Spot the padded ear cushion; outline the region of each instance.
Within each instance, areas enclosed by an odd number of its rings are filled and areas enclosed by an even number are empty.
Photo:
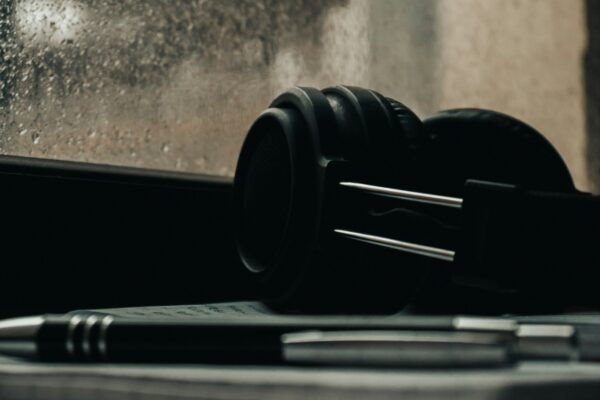
[[[477,109],[458,109],[440,112],[424,120],[424,131],[427,143],[422,159],[422,171],[426,176],[422,181],[430,182],[432,193],[461,196],[466,179],[487,180],[521,185],[533,189],[568,192],[576,191],[571,176],[563,160],[551,144],[537,131],[528,125],[512,117],[493,111]]]
[[[330,103],[324,94],[318,89],[307,87],[294,87],[282,93],[271,103],[270,107],[284,109],[294,109],[301,113],[304,120],[307,125],[308,131],[303,133],[310,135],[313,145],[314,152],[321,154],[327,158],[337,158],[341,157],[342,145],[336,119]]]
[[[409,108],[394,100],[386,98],[377,92],[367,89],[349,86],[335,86],[323,90],[335,113],[343,149],[344,158],[351,161],[364,160],[398,159],[406,151],[421,141],[422,133],[422,122]]]

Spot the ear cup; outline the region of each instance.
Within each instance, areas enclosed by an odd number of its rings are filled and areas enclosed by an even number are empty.
[[[244,265],[265,283],[269,293],[283,290],[295,277],[301,269],[299,265],[305,255],[310,252],[318,220],[317,211],[320,198],[317,192],[319,177],[313,156],[315,151],[306,119],[297,110],[290,108],[282,109],[270,108],[261,114],[252,126],[242,147],[234,181],[234,215],[236,223],[236,239],[238,252]]]
[[[419,160],[421,190],[437,194],[462,197],[466,180],[473,179],[517,184],[532,189],[565,192],[575,192],[573,181],[563,160],[551,144],[534,128],[512,117],[493,111],[477,109],[456,109],[437,113],[423,121],[426,144]],[[499,313],[509,308],[509,302],[516,300],[509,294],[484,291],[474,286],[448,285],[452,272],[441,270],[430,276],[423,286],[415,302],[417,310],[421,312],[431,311],[449,313],[463,312],[472,313]],[[528,265],[506,266],[506,275],[517,273],[512,268],[526,268]],[[439,301],[440,297],[446,299],[442,305]]]
[[[363,205],[363,195],[342,188],[339,182],[348,181],[378,183],[395,186],[398,171],[405,170],[410,153],[423,137],[421,121],[408,108],[371,90],[353,87],[338,86],[321,91],[311,88],[293,88],[279,95],[251,126],[239,156],[234,183],[234,204],[236,239],[238,252],[244,264],[260,283],[265,300],[280,309],[319,312],[349,311],[378,312],[398,310],[412,293],[421,274],[419,267],[404,272],[391,265],[389,257],[377,248],[350,243],[334,234],[335,228],[359,226],[376,223],[380,218],[372,215],[370,205]],[[369,203],[382,200],[369,197]],[[409,255],[407,264],[414,265]]]
[[[556,150],[538,131],[526,124],[512,117],[493,111],[477,109],[457,109],[440,112],[424,120],[424,131],[427,142],[427,149],[423,158],[423,171],[429,176],[423,177],[437,194],[461,196],[466,179],[476,179],[517,184],[532,189],[574,192],[575,188],[570,174],[564,162]]]

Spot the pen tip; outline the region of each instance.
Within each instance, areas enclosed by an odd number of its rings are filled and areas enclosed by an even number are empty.
[[[37,333],[44,320],[40,315],[35,317],[23,317],[4,320],[0,322],[0,354],[8,356],[25,357],[31,357],[35,355],[37,351],[36,340]]]

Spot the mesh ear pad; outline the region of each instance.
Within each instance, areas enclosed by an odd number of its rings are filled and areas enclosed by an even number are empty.
[[[234,185],[234,213],[236,224],[236,238],[238,251],[245,266],[263,280],[268,282],[269,292],[268,296],[286,286],[296,273],[306,254],[310,252],[311,240],[314,236],[317,214],[318,197],[316,190],[320,179],[315,165],[309,130],[302,115],[293,108],[282,109],[270,108],[261,114],[250,130],[243,145],[238,162]]]
[[[423,158],[423,169],[427,175],[423,180],[433,185],[437,193],[461,196],[466,179],[475,179],[502,182],[521,185],[531,189],[571,192],[575,191],[571,176],[563,160],[551,144],[538,132],[528,125],[512,117],[493,111],[477,109],[458,109],[440,112],[424,120],[424,129],[427,142],[427,151]]]
[[[255,140],[255,156],[248,161],[245,176],[244,192],[242,202],[242,206],[244,210],[244,229],[239,233],[243,238],[245,255],[248,261],[247,266],[255,272],[260,272],[268,266],[276,255],[276,250],[281,246],[284,237],[292,201],[292,186],[291,182],[292,164],[289,147],[286,137],[276,126],[265,124],[263,134]]]

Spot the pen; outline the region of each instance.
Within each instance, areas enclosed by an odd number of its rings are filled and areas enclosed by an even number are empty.
[[[287,334],[309,330],[317,331],[397,331],[419,333],[429,332],[438,336],[438,348],[444,347],[444,336],[439,333],[467,333],[472,336],[448,339],[447,347],[455,348],[457,340],[462,343],[462,349],[469,347],[469,339],[476,338],[476,343],[471,347],[478,348],[485,335],[506,338],[514,334],[514,322],[505,320],[455,317],[322,317],[296,316],[219,318],[169,321],[129,319],[97,314],[76,314],[72,315],[53,315],[18,318],[0,321],[0,354],[51,362],[116,362],[203,363],[237,363],[278,364],[289,360],[284,359],[282,337]]]
[[[531,323],[520,324],[513,320],[496,318],[396,316],[392,317],[300,316],[215,317],[210,319],[150,320],[133,319],[100,314],[69,314],[17,318],[0,321],[0,354],[48,362],[181,363],[252,364],[295,364],[369,366],[448,367],[500,366],[523,360],[598,361],[600,357],[600,327],[595,325],[578,325]]]

